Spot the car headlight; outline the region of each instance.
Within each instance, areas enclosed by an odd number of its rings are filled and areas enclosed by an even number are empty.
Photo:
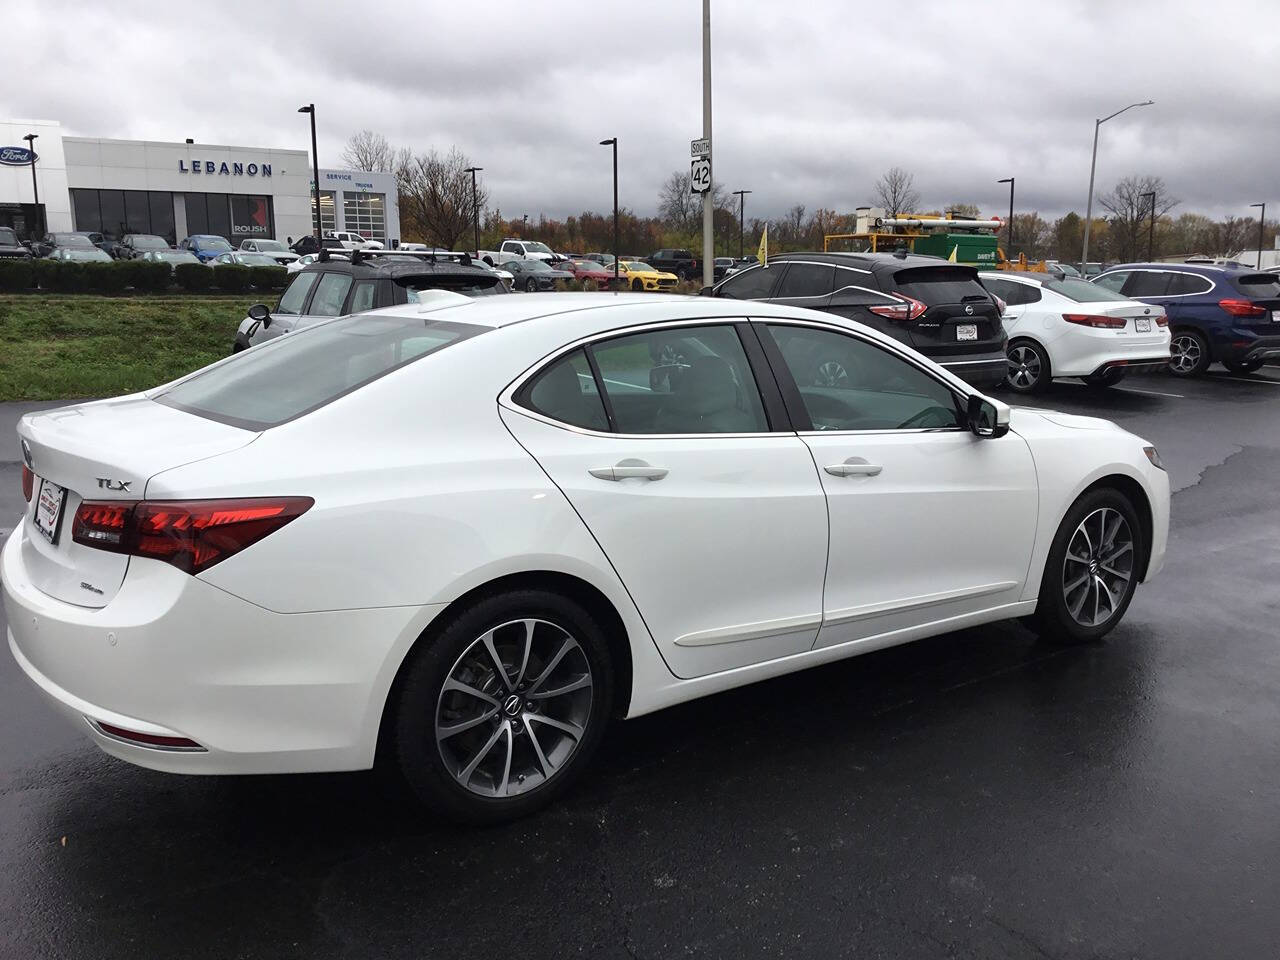
[[[1157,450],[1154,446],[1147,445],[1143,447],[1143,451],[1152,465],[1162,470],[1166,469]]]

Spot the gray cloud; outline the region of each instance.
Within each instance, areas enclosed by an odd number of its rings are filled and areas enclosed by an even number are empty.
[[[845,211],[870,200],[874,181],[890,165],[910,169],[927,208],[968,201],[996,214],[1008,203],[1000,177],[1018,177],[1018,208],[1051,216],[1084,206],[1094,118],[1141,99],[1157,102],[1103,125],[1097,166],[1100,192],[1128,173],[1162,175],[1186,210],[1247,215],[1247,204],[1276,192],[1280,94],[1274,1],[1061,2],[1014,9],[983,3],[854,4],[846,2],[713,0],[716,178],[730,189],[749,188],[748,215],[778,215],[796,203]],[[611,204],[609,154],[596,141],[618,135],[622,203],[651,214],[663,179],[688,162],[687,141],[701,134],[700,4],[695,0],[634,0],[575,8],[443,3],[322,4],[289,2],[221,5],[35,2],[7,6],[9,76],[34,79],[0,88],[0,116],[56,118],[78,135],[306,148],[309,131],[296,106],[316,102],[322,164],[335,164],[347,135],[367,126],[414,150],[456,145],[484,168],[493,201],[508,216],[563,216]]]

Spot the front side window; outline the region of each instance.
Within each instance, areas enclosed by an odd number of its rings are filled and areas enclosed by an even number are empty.
[[[767,328],[796,384],[814,431],[843,430],[954,429],[964,425],[958,400],[949,387],[889,351],[849,335],[823,329],[785,325],[771,325]]]
[[[343,305],[353,281],[350,275],[336,273],[324,273],[318,283],[308,311],[309,316],[340,316],[343,312]]]
[[[761,398],[738,334],[732,326],[674,327],[625,336],[598,343],[591,347],[618,432],[630,434],[766,433],[769,429]]]
[[[303,415],[365,385],[406,364],[484,331],[483,327],[411,317],[373,316],[347,317],[273,340],[237,355],[226,363],[206,369],[154,396],[157,402],[200,416],[252,430],[263,430]]]
[[[540,373],[521,392],[518,402],[552,419],[575,426],[601,431],[608,430],[607,416],[584,350],[578,349],[557,361]]]
[[[779,286],[776,296],[780,298],[797,298],[826,297],[833,291],[835,269],[832,265],[811,263],[792,263],[788,268]]]
[[[281,297],[275,313],[286,315],[296,315],[300,314],[306,301],[306,297],[314,285],[319,273],[297,273]]]
[[[768,268],[761,266],[754,266],[724,281],[716,290],[716,295],[725,298],[743,300],[767,298],[779,273],[777,268]]]

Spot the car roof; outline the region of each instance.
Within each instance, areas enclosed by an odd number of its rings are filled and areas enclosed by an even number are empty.
[[[952,266],[963,269],[976,269],[972,264],[954,263],[939,257],[910,253],[903,255],[895,253],[861,253],[830,251],[798,251],[772,256],[769,260],[783,262],[796,259],[801,259],[838,265],[845,264],[871,270],[875,272],[890,272],[912,267],[929,266]]]
[[[1146,263],[1136,263],[1118,264],[1105,269],[1104,274],[1122,270],[1131,270],[1140,269],[1173,271],[1212,276],[1259,272],[1254,268],[1223,265],[1150,262]]]
[[[497,279],[496,275],[486,268],[473,265],[465,265],[453,260],[432,260],[416,256],[412,262],[405,260],[391,260],[386,257],[376,257],[362,260],[354,264],[343,258],[331,258],[327,260],[316,260],[304,267],[302,272],[330,272],[347,273],[357,277],[384,277],[397,278],[405,276],[453,276]]]

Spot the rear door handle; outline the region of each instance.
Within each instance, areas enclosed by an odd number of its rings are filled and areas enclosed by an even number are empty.
[[[618,481],[635,478],[656,481],[665,478],[669,471],[664,468],[653,466],[641,460],[631,459],[625,459],[610,467],[588,469],[589,474],[601,480]]]
[[[850,458],[844,462],[823,467],[826,473],[839,477],[871,477],[879,475],[882,471],[882,466],[877,464],[871,464],[860,458]]]

